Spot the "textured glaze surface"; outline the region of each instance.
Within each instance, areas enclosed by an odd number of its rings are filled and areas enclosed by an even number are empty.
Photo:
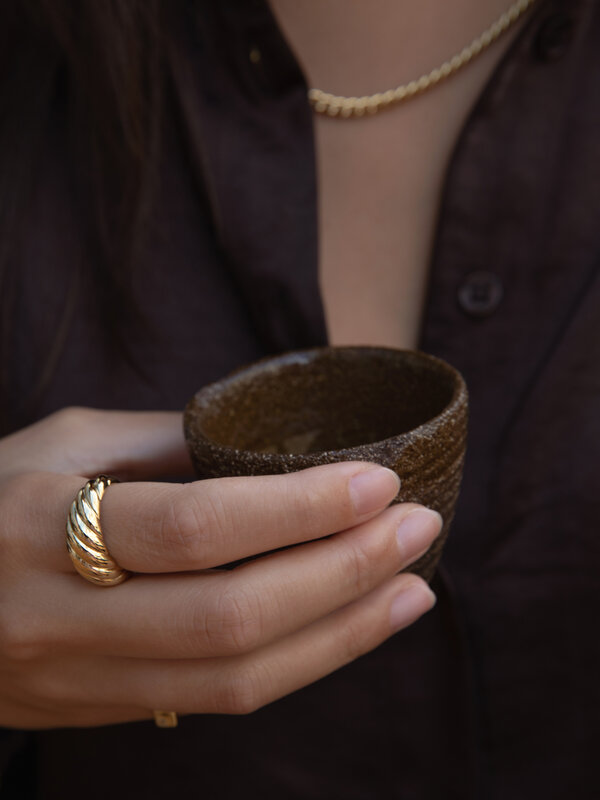
[[[441,360],[418,352],[366,347],[338,347],[294,352],[258,362],[202,389],[187,404],[184,419],[185,435],[198,478],[207,478],[292,472],[321,464],[353,460],[372,461],[393,469],[401,478],[401,488],[395,502],[417,502],[439,511],[444,520],[443,530],[426,554],[409,569],[431,580],[446,539],[459,491],[466,445],[468,403],[466,387],[459,373]]]

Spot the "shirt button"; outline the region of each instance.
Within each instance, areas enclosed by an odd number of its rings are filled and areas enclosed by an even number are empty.
[[[467,275],[458,290],[457,297],[460,308],[469,316],[481,318],[491,315],[498,307],[502,300],[504,291],[502,282],[498,275],[485,271],[475,271]]]
[[[573,37],[575,27],[574,18],[566,12],[560,11],[549,16],[541,25],[535,41],[535,53],[541,60],[548,61],[552,61],[560,59],[566,52]]]

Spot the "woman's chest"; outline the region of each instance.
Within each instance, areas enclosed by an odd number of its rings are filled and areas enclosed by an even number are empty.
[[[417,346],[428,278],[428,270],[448,164],[462,128],[500,54],[491,52],[446,84],[401,106],[368,118],[342,120],[316,117],[316,139],[319,194],[320,280],[330,339],[335,344],[368,343],[411,348]]]

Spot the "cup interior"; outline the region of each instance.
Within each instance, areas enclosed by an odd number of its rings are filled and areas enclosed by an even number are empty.
[[[201,390],[194,398],[193,424],[199,434],[218,445],[262,453],[302,454],[351,448],[395,437],[430,422],[444,411],[457,395],[459,379],[456,372],[443,362],[421,353],[380,348],[350,347],[324,349],[293,353],[259,362]]]

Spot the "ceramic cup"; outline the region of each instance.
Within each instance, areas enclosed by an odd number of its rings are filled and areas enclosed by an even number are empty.
[[[201,389],[188,403],[184,417],[185,435],[197,475],[201,478],[260,475],[291,472],[326,463],[354,460],[376,462],[397,472],[402,485],[394,502],[416,502],[439,511],[444,520],[443,530],[427,552],[409,570],[431,580],[449,529],[459,491],[465,452],[468,405],[467,391],[461,375],[447,363],[424,353],[373,347],[329,347],[289,353],[259,361]]]

